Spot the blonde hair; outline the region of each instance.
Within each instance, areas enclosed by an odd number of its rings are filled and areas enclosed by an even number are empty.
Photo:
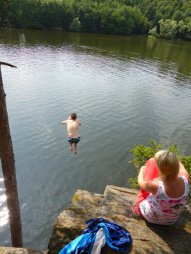
[[[167,150],[161,150],[156,153],[154,157],[157,165],[160,171],[161,175],[162,178],[167,179],[171,179],[176,177],[179,171],[179,161],[177,157],[174,153]]]

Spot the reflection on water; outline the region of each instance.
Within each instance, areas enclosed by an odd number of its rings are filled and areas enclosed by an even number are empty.
[[[8,210],[6,206],[6,196],[4,192],[4,188],[0,187],[0,227],[2,227],[8,223],[8,218],[9,218],[8,214]],[[0,185],[1,187],[4,180],[2,179],[4,178],[0,178]]]
[[[87,53],[104,55],[125,58],[139,58],[144,60],[145,58],[153,60],[157,60],[171,64],[177,69],[177,75],[183,74],[190,76],[190,72],[191,60],[190,55],[191,53],[190,42],[182,41],[174,41],[158,40],[152,37],[145,37],[141,36],[131,37],[101,35],[91,34],[69,33],[64,33],[60,31],[54,31],[18,30],[8,30],[2,30],[0,34],[0,42],[4,43],[7,45],[23,47],[22,46],[28,47],[32,46],[45,45],[52,47],[70,46],[75,46],[76,50],[80,46],[79,52],[83,48]]]
[[[191,105],[190,101],[191,89],[191,60],[190,56],[191,44],[187,42],[172,42],[143,37],[128,37],[80,34],[46,31],[0,30],[0,44],[1,60],[17,65],[17,69],[2,67],[10,125],[16,162],[17,178],[23,228],[24,243],[26,247],[46,249],[55,219],[58,214],[70,201],[72,196],[77,189],[84,189],[102,194],[106,185],[111,184],[127,187],[129,186],[127,179],[136,175],[133,165],[129,163],[133,155],[128,151],[136,144],[145,144],[152,138],[161,143],[169,145],[175,143],[180,146],[182,153],[190,154]],[[80,131],[81,138],[78,156],[71,156],[66,138],[66,129],[60,124],[73,111],[77,113],[82,124]],[[0,242],[4,245],[10,245],[10,240],[8,224],[4,224],[0,229]],[[5,209],[6,204],[4,199],[1,210]],[[3,185],[0,181],[0,187],[2,191]],[[1,192],[2,200],[5,193]],[[3,215],[4,221],[8,216]]]

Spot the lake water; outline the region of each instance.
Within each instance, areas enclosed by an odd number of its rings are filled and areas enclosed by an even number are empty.
[[[16,65],[18,69],[2,66],[2,71],[11,131],[15,155],[19,196],[23,230],[24,246],[42,249],[46,249],[56,216],[66,207],[77,189],[83,189],[102,194],[106,186],[112,184],[124,187],[129,187],[128,178],[136,176],[137,172],[129,161],[133,158],[129,150],[136,144],[147,144],[148,140],[153,138],[157,141],[169,145],[176,143],[180,148],[183,154],[191,154],[191,46],[191,42],[156,40],[144,37],[129,37],[68,33],[48,31],[0,30],[0,60]],[[66,128],[61,125],[61,121],[67,118],[71,112],[76,112],[82,124],[80,131],[81,140],[77,156],[70,154],[66,136]],[[11,246],[4,190],[2,170],[0,171],[0,245]]]

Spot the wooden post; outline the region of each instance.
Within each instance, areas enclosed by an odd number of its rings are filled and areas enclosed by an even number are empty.
[[[4,91],[3,82],[1,71],[1,65],[4,65],[17,68],[15,66],[4,62],[0,62],[0,155],[4,179],[4,183],[7,200],[7,205],[9,212],[10,227],[11,233],[12,247],[23,247],[22,232],[21,220],[18,195],[17,187],[16,172],[14,156],[11,136],[10,131],[7,111],[6,106],[6,101],[5,99],[6,95]]]

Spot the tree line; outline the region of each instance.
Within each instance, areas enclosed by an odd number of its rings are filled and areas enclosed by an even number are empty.
[[[159,38],[172,39],[182,39],[191,40],[191,0],[0,0],[0,27],[8,27],[34,29],[58,29],[66,31],[79,32],[98,33],[124,35],[137,34],[148,34]]]

